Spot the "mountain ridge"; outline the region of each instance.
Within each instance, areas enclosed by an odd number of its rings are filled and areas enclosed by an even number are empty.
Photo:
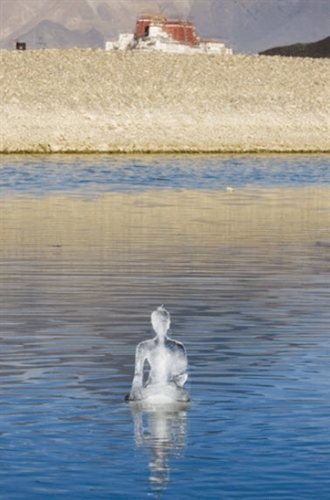
[[[74,46],[85,47],[90,40],[83,37],[93,29],[99,33],[91,42],[101,47],[105,40],[116,40],[121,32],[134,32],[137,17],[142,14],[164,15],[169,18],[186,19],[191,20],[196,26],[197,34],[203,38],[217,38],[234,48],[234,52],[249,53],[258,53],[271,47],[288,45],[296,43],[310,43],[329,36],[330,6],[328,0],[279,0],[272,2],[265,0],[238,0],[229,2],[225,0],[118,0],[114,2],[110,0],[65,0],[14,0],[0,0],[1,17],[0,46],[4,48],[13,48],[12,40],[26,41],[29,48],[48,47],[49,37],[44,34],[45,39],[40,42],[40,23],[46,21],[57,23],[57,28],[52,34],[52,46],[67,48]],[[61,27],[68,29],[63,46],[63,31]],[[34,45],[30,40],[36,40],[39,35],[39,46]]]
[[[104,37],[99,31],[94,28],[85,33],[78,30],[70,30],[55,21],[43,20],[34,28],[24,34],[24,41],[27,45],[27,47],[42,48],[58,48],[60,49],[75,46],[73,47],[86,48],[99,48],[104,46]]]
[[[324,58],[330,58],[330,36],[323,39],[313,43],[308,44],[304,44],[300,43],[287,46],[276,47],[260,52],[260,56],[261,55],[277,56],[276,55],[288,57],[301,57]]]

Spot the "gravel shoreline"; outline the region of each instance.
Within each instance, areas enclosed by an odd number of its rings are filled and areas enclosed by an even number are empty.
[[[85,153],[186,152],[190,153],[207,152],[330,152],[330,112],[329,85],[330,61],[326,59],[294,58],[235,55],[230,56],[167,54],[74,49],[68,50],[1,51],[1,124],[0,153]]]

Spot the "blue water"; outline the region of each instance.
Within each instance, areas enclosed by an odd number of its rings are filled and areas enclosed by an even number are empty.
[[[86,193],[99,193],[109,191],[130,191],[153,188],[166,189],[222,189],[228,186],[239,187],[249,185],[265,187],[270,186],[304,186],[312,184],[324,184],[329,182],[329,158],[325,155],[316,156],[304,155],[281,156],[261,155],[257,156],[209,155],[190,155],[124,156],[82,156],[78,157],[56,155],[46,158],[38,156],[18,156],[2,157],[2,167],[1,186],[4,191],[35,194],[43,194],[49,192],[62,192],[82,190]]]
[[[1,269],[1,500],[139,498],[185,499],[263,499],[325,500],[330,498],[329,248],[329,197],[323,195],[329,186],[329,156],[212,156],[1,156],[1,180],[2,184]],[[192,399],[188,408],[137,412],[123,401],[133,378],[135,345],[151,336],[150,313],[163,302],[172,315],[171,335],[185,344],[189,362],[188,391]]]

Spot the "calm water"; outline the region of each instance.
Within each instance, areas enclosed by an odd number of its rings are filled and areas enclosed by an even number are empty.
[[[2,196],[1,205],[2,378],[1,387],[1,496],[2,500],[138,498],[189,499],[330,499],[329,352],[329,156],[51,156],[2,156],[1,161]],[[132,381],[135,344],[151,336],[150,312],[163,302],[172,315],[171,335],[185,344],[189,360],[190,407],[155,411],[136,411],[123,401]]]

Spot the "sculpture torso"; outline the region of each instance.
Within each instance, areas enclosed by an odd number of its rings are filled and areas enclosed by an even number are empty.
[[[184,347],[181,343],[167,337],[163,340],[161,340],[157,338],[140,343],[137,348],[137,354],[140,358],[140,362],[143,363],[147,361],[150,367],[150,373],[146,385],[153,384],[159,384],[164,385],[173,383],[180,387],[182,387],[187,378],[186,369],[187,371],[187,360]]]

